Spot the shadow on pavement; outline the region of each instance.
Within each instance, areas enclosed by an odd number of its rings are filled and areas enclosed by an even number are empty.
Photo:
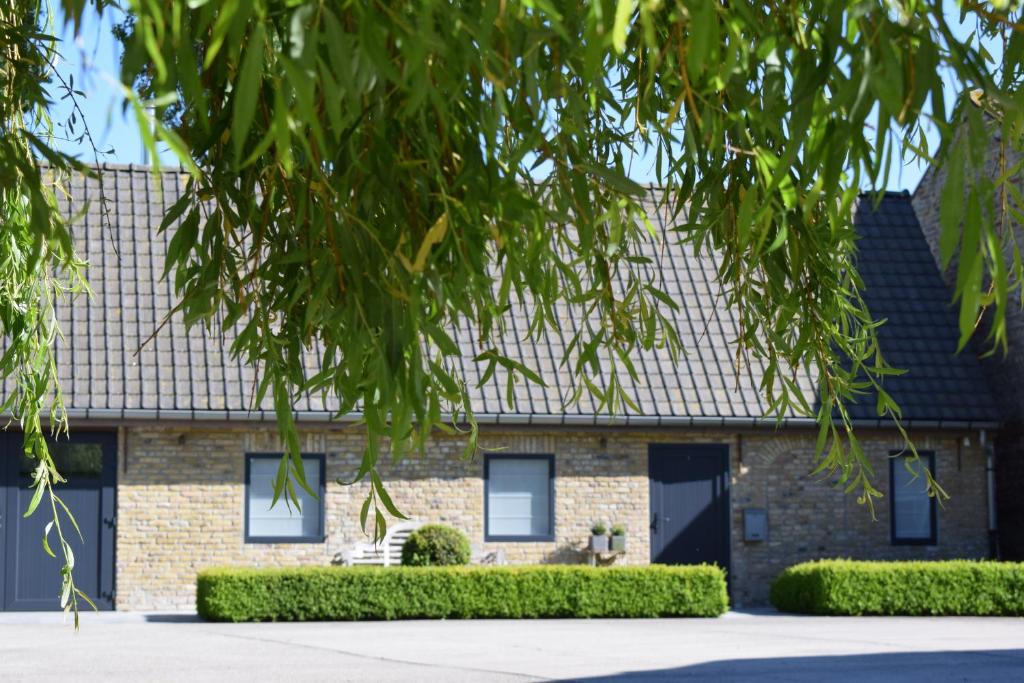
[[[166,614],[148,614],[144,615],[145,621],[153,623],[205,623],[197,614],[181,613],[178,614],[172,613]]]
[[[942,681],[1024,681],[1024,649],[913,652],[723,660],[667,669],[623,672],[617,674],[567,680],[592,682],[709,680],[714,681],[776,681],[862,683],[889,681],[931,683]]]

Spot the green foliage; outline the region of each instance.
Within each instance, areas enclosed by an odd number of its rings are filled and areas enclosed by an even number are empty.
[[[54,488],[65,481],[52,457],[43,425],[56,437],[67,430],[66,412],[58,381],[55,348],[60,335],[55,308],[72,305],[76,295],[89,290],[82,275],[85,264],[75,255],[67,222],[57,207],[56,195],[71,172],[89,173],[81,163],[51,148],[55,127],[50,119],[51,93],[74,96],[73,85],[56,76],[57,46],[38,2],[18,0],[0,6],[0,341],[0,380],[12,379],[0,400],[0,414],[23,429],[23,460],[28,460],[33,492],[23,516],[32,515],[41,505],[52,516],[40,541],[40,550],[61,561],[60,607],[73,611],[78,626],[78,598],[91,602],[73,583],[74,555],[64,532],[80,534],[75,520]],[[73,121],[65,129],[74,134]]]
[[[151,146],[159,138],[181,153],[192,178],[162,227],[179,224],[167,257],[187,323],[241,327],[232,351],[263,371],[257,397],[271,396],[289,453],[299,451],[291,409],[296,397],[319,392],[338,398],[341,414],[360,410],[371,436],[357,479],[375,472],[385,437],[393,454],[423,448],[430,430],[468,423],[467,450],[476,448],[476,429],[450,329],[470,329],[479,342],[483,381],[499,376],[511,405],[516,383],[545,378],[499,351],[510,306],[530,310],[530,335],[556,334],[565,315],[589,322],[567,345],[565,364],[574,377],[567,404],[588,390],[609,413],[637,406],[618,378],[634,374],[637,349],[681,352],[670,301],[637,253],[645,240],[659,239],[646,220],[639,187],[627,175],[635,152],[653,157],[674,239],[720,254],[719,282],[739,316],[736,356],[761,362],[769,415],[817,415],[821,428],[817,469],[868,503],[879,494],[845,406],[866,393],[882,417],[900,418],[883,380],[896,372],[883,359],[856,269],[852,207],[862,186],[884,186],[891,156],[932,160],[922,133],[927,121],[940,128],[945,156],[974,164],[987,136],[974,133],[951,145],[955,121],[977,118],[963,102],[947,116],[941,74],[962,88],[981,88],[1012,145],[1024,123],[1019,88],[1024,40],[1014,12],[971,4],[964,8],[986,38],[1006,37],[1008,57],[998,70],[977,45],[954,39],[940,3],[804,0],[778,7],[760,2],[580,2],[555,5],[514,0],[332,3],[241,0],[153,3],[132,1],[122,78],[141,92],[135,108],[141,117],[152,107],[161,125],[142,128]],[[995,302],[999,317],[1021,268],[1005,273],[997,254],[1004,235],[986,209],[1007,179],[981,186],[973,170],[965,182],[979,188],[962,241],[961,320],[975,320],[979,307]],[[370,495],[377,538],[395,509],[375,480]],[[816,407],[807,403],[795,378],[811,368],[821,389]],[[996,275],[993,293],[979,292],[985,270]],[[284,468],[303,485],[301,468]]]
[[[606,535],[607,531],[607,527],[604,522],[598,521],[593,524],[591,528],[591,533],[596,536]]]
[[[470,542],[464,533],[454,528],[442,525],[424,525],[410,534],[402,549],[402,565],[411,566],[451,566],[468,564],[471,556]]]
[[[828,615],[941,615],[1024,616],[1024,564],[959,560],[941,561],[872,562],[843,560],[825,560],[795,565],[786,569],[774,582],[770,596],[772,604],[782,611]]]
[[[197,583],[197,609],[202,618],[219,621],[385,620],[424,618],[559,618],[720,616],[729,608],[723,570],[703,565],[682,567],[663,566],[603,568],[576,566],[344,568],[340,567],[312,567],[280,569],[216,568],[200,572]]]
[[[621,524],[614,524],[611,528],[611,536],[625,536],[626,532],[625,526]]]
[[[636,373],[637,350],[681,353],[671,302],[639,253],[642,241],[657,239],[628,170],[641,153],[653,158],[672,238],[688,241],[697,252],[717,251],[722,302],[739,311],[736,356],[757,365],[769,415],[815,415],[820,425],[816,471],[869,503],[879,494],[845,406],[872,396],[879,416],[899,420],[899,407],[883,387],[891,369],[878,346],[875,321],[859,294],[851,210],[861,187],[884,187],[892,156],[909,163],[936,159],[951,168],[953,184],[942,207],[942,254],[948,262],[956,255],[962,344],[985,308],[993,308],[990,341],[1006,348],[1005,310],[1018,296],[1024,268],[1009,222],[1024,216],[1018,187],[1024,124],[1024,32],[1017,3],[963,2],[960,9],[976,32],[957,39],[941,3],[898,0],[755,2],[589,0],[565,4],[524,0],[425,0],[376,3],[256,0],[128,1],[123,76],[144,142],[155,160],[158,141],[177,154],[191,179],[162,225],[173,232],[166,261],[186,323],[238,331],[231,353],[260,370],[255,403],[272,402],[287,452],[274,492],[295,497],[292,479],[306,488],[292,408],[299,397],[321,394],[364,419],[369,439],[356,479],[370,478],[370,493],[360,518],[382,539],[388,515],[401,516],[375,472],[381,456],[423,449],[430,431],[467,425],[467,453],[476,449],[477,431],[451,331],[458,326],[478,340],[483,383],[498,379],[512,405],[517,383],[546,379],[501,351],[510,307],[528,310],[530,335],[559,334],[564,316],[587,322],[565,345],[570,405],[588,391],[602,411],[640,410],[620,379]],[[63,425],[56,375],[47,369],[56,338],[45,277],[75,262],[41,160],[61,170],[73,166],[48,143],[47,88],[57,85],[42,5],[19,0],[0,9],[0,175],[2,221],[20,228],[0,249],[0,270],[13,267],[0,336],[28,340],[0,362],[0,374],[19,382],[11,409],[29,434],[40,435],[36,417],[52,405],[56,424]],[[104,7],[106,0],[63,0],[66,16],[78,27],[86,6]],[[821,396],[809,406],[795,378],[806,371],[816,379]],[[943,75],[960,91],[979,90],[947,112]],[[975,38],[1003,43],[1004,59],[996,64]],[[984,173],[985,149],[997,139],[996,174]],[[931,124],[942,134],[938,152],[929,149],[923,132]],[[31,447],[46,461],[41,437]],[[48,465],[40,482],[58,477]]]

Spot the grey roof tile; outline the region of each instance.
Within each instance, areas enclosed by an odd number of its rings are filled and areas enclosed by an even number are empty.
[[[255,372],[230,355],[231,335],[210,334],[200,327],[187,331],[179,317],[159,327],[173,300],[172,283],[160,279],[168,236],[156,233],[163,214],[181,193],[182,181],[176,172],[163,172],[161,193],[148,167],[106,166],[103,178],[110,224],[104,222],[97,181],[74,177],[66,211],[80,210],[87,200],[89,209],[73,228],[80,254],[90,261],[89,279],[96,296],[58,310],[68,341],[58,352],[58,370],[70,409],[225,410],[243,414],[251,408],[270,411],[271,401],[252,406]],[[906,196],[889,194],[875,210],[867,200],[857,206],[860,269],[865,285],[864,297],[874,315],[889,318],[879,335],[892,364],[910,369],[905,376],[887,378],[885,386],[903,406],[905,419],[995,421],[996,411],[973,352],[954,355],[957,339],[956,315]],[[676,242],[672,219],[653,189],[646,201],[653,224],[664,239],[644,247],[654,265],[650,273],[681,306],[671,313],[686,352],[674,361],[663,349],[633,355],[640,381],[628,387],[644,415],[675,418],[761,418],[767,405],[759,390],[765,368],[758,362],[736,364],[734,342],[740,334],[736,314],[726,304],[716,281],[717,258]],[[584,322],[572,308],[559,304],[553,312],[559,322],[536,338],[530,337],[530,316],[537,313],[519,308],[510,313],[500,350],[542,372],[549,387],[516,384],[513,407],[505,404],[507,373],[499,367],[487,385],[477,386],[484,369],[471,359],[483,349],[467,323],[454,326],[450,334],[465,352],[453,365],[470,386],[473,409],[479,414],[594,417],[596,402],[585,393],[577,405],[562,408],[577,386],[561,364],[564,347]],[[332,413],[337,403],[309,395],[297,402],[296,410]],[[809,403],[815,403],[815,381],[806,367],[797,374]],[[863,400],[851,409],[856,418],[875,419],[874,400]],[[310,372],[320,368],[320,356],[309,354]],[[613,361],[604,353],[603,370]]]

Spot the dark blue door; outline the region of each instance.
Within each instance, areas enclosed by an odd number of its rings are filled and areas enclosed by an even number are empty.
[[[728,446],[716,444],[652,444],[649,448],[649,465],[651,524],[651,562],[673,564],[714,563],[728,571],[730,550],[729,515],[729,479]]]
[[[51,443],[50,448],[58,470],[69,481],[56,487],[57,493],[74,515],[82,535],[81,540],[63,514],[61,522],[65,538],[70,542],[75,559],[74,574],[76,585],[92,599],[99,609],[113,609],[114,567],[114,485],[116,474],[116,435],[109,432],[75,432],[70,440],[65,437]],[[49,533],[50,546],[59,558],[55,559],[45,553],[42,543],[45,526],[54,518],[47,496],[30,518],[23,517],[32,495],[29,485],[36,462],[23,454],[21,434],[5,432],[0,438],[0,547],[3,555],[0,565],[1,608],[5,610],[59,610],[63,558],[54,532]]]

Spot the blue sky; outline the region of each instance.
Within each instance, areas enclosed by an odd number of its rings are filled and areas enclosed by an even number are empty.
[[[76,88],[85,92],[87,97],[79,103],[95,140],[96,147],[102,152],[112,149],[111,154],[101,154],[100,161],[124,163],[145,163],[145,156],[133,115],[122,111],[123,100],[119,78],[119,46],[112,36],[110,28],[119,20],[119,15],[109,9],[101,17],[92,12],[85,17],[80,37],[76,40],[70,29],[58,25],[58,33],[64,39],[62,75],[73,74]],[[920,165],[902,165],[897,158],[890,169],[889,189],[914,191],[925,169]],[[641,157],[632,163],[631,174],[637,181],[648,182],[653,180],[652,164]],[[91,147],[85,143],[61,142],[59,147],[89,162],[93,161]],[[72,113],[66,101],[59,104],[53,115],[54,122],[63,122]],[[958,10],[954,0],[945,0],[945,12],[954,18]],[[988,46],[997,60],[1002,58],[999,45]],[[972,27],[964,25],[957,31],[962,36],[969,35]],[[171,154],[161,154],[168,163],[175,163]],[[950,85],[946,100],[951,102],[953,93]]]

